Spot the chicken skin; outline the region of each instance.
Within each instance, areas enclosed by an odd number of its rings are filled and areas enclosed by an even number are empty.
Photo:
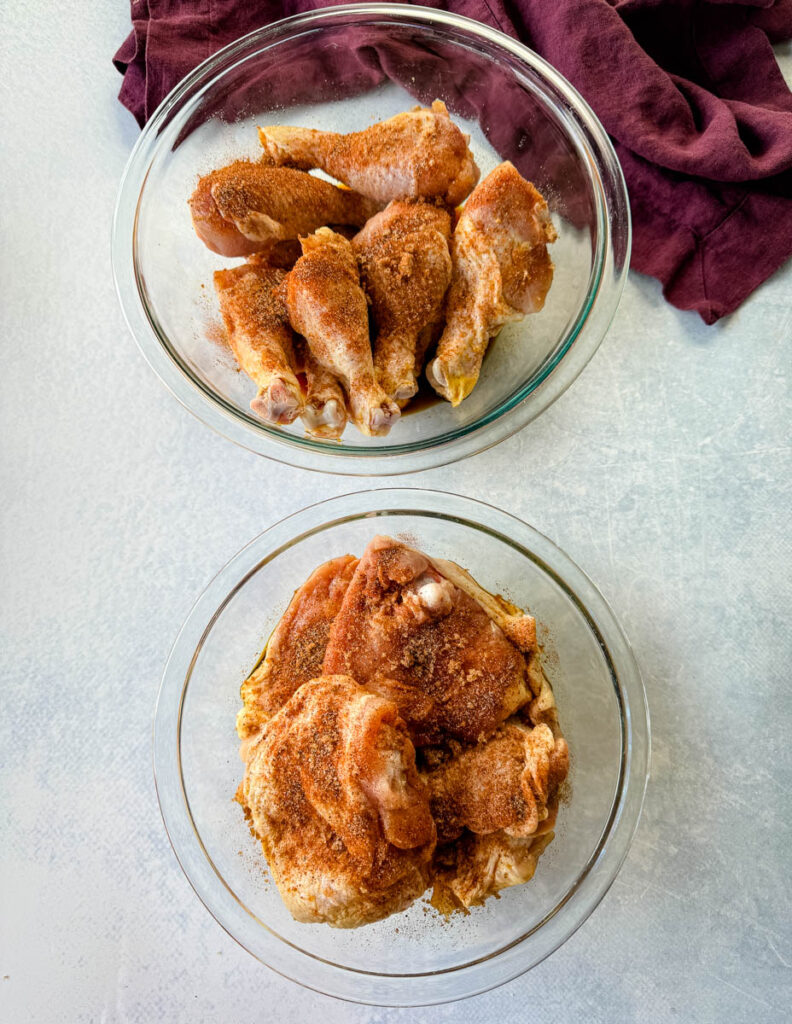
[[[259,129],[259,137],[267,158],[276,165],[286,165],[306,170],[318,168],[374,200],[385,203],[395,199],[425,198],[438,199],[453,207],[465,200],[478,181],[479,172],[468,146],[468,139],[451,120],[442,101],[435,101],[430,108],[418,108],[402,113],[359,132],[344,134],[287,126],[271,126]]]
[[[432,813],[436,823],[439,842],[456,840],[466,828],[474,833],[484,835],[503,830],[512,838],[526,838],[536,834],[544,822],[554,816],[558,788],[568,772],[568,748],[564,739],[555,737],[547,725],[529,726],[514,716],[508,720],[484,743],[465,749],[423,777],[429,787]]]
[[[451,244],[453,275],[447,302],[445,328],[438,344],[436,356],[427,369],[427,376],[436,391],[456,406],[471,392],[478,379],[483,357],[490,341],[507,322],[523,319],[523,315],[541,310],[553,279],[553,265],[546,247],[557,238],[546,203],[536,189],[520,175],[511,163],[503,162],[476,187],[465,205],[456,227]]]
[[[433,863],[433,905],[444,914],[484,903],[487,898],[508,887],[523,884],[533,877],[539,858],[554,837],[561,787],[569,772],[569,749],[559,727],[554,694],[534,656],[529,659],[529,673],[534,698],[503,724],[486,743],[465,747],[455,743],[424,751],[425,771],[439,843]]]
[[[315,234],[301,239],[303,254],[289,274],[286,287],[287,305],[292,326],[305,337],[312,355],[321,366],[340,380],[348,396],[350,416],[360,430],[367,435],[386,435],[400,414],[399,408],[386,394],[375,378],[369,335],[367,302],[360,284],[357,262],[352,244],[346,239],[328,228],[321,228]]]
[[[349,674],[369,688],[396,702],[417,747],[440,742],[450,737],[471,744],[488,738],[506,718],[532,699],[531,678],[524,656],[476,600],[441,573],[425,555],[390,538],[378,536],[369,544],[358,565],[331,628],[324,661],[324,672]]]
[[[214,272],[214,284],[230,345],[240,367],[257,385],[258,393],[249,406],[261,419],[274,424],[290,424],[302,412],[304,402],[300,386],[292,367],[292,334],[283,300],[277,291],[286,275],[285,271],[261,262]]]
[[[398,201],[390,202],[386,209],[369,220],[352,241],[359,259],[362,282],[370,300],[377,333],[374,345],[374,366],[378,381],[388,395],[401,406],[415,394],[422,355],[418,342],[422,332],[439,318],[443,300],[451,278],[451,261],[449,252],[450,218],[446,211],[436,206]]]
[[[349,554],[331,560],[319,566],[295,592],[289,605],[269,639],[262,659],[241,686],[243,706],[237,717],[237,731],[241,741],[243,760],[250,743],[258,738],[265,723],[280,710],[302,684],[322,674],[322,667],[331,625],[340,607],[359,560]]]
[[[378,204],[348,189],[341,189],[319,178],[291,168],[268,166],[266,162],[240,160],[201,177],[189,201],[195,232],[213,252],[229,257],[244,256],[270,248],[278,242],[296,238],[326,224],[349,224],[360,226],[380,208]]]
[[[415,752],[395,704],[358,686],[352,678],[326,675],[303,684],[265,727],[259,741],[249,752],[239,799],[249,816],[284,902],[296,920],[348,928],[370,923],[404,909],[426,890],[435,834],[426,789],[415,768]]]

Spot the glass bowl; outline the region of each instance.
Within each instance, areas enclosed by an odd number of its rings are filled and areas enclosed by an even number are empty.
[[[629,261],[630,225],[626,191],[618,161],[601,124],[577,92],[545,61],[517,41],[479,23],[443,11],[398,4],[365,4],[314,11],[257,30],[217,53],[184,79],[150,119],[131,155],[121,185],[115,216],[112,255],[117,289],[127,322],[147,360],[176,397],[193,413],[218,432],[261,455],[306,468],[349,474],[399,474],[441,465],[485,449],[524,427],[570,385],[596,350],[615,312]],[[261,423],[248,408],[255,389],[226,349],[212,285],[212,271],[232,263],[206,250],[193,232],[187,201],[199,175],[234,159],[261,155],[255,126],[282,122],[335,131],[355,130],[435,98],[443,100],[466,133],[483,176],[507,158],[546,195],[559,236],[551,251],[557,271],[544,310],[504,329],[488,353],[477,388],[457,409],[442,401],[415,401],[387,438],[366,438],[349,426],[340,443],[305,437],[300,421],[285,429]]]
[[[645,694],[633,654],[609,607],[592,582],[551,541],[517,519],[489,505],[443,492],[406,489],[364,491],[328,500],[290,516],[257,537],[225,566],[199,598],[178,636],[165,669],[155,716],[154,755],[156,784],[164,821],[177,857],[200,899],[229,934],[266,965],[307,987],[351,1001],[390,1005],[423,1005],[462,998],[502,984],[534,966],[566,940],[596,907],[617,874],[637,825],[647,779],[650,739]],[[296,588],[320,562],[347,552],[359,554],[377,532],[398,536],[436,556],[460,561],[488,591],[499,592],[536,615],[546,671],[554,688],[562,727],[571,751],[569,795],[559,810],[556,834],[529,883],[509,889],[469,914],[444,919],[423,901],[384,921],[350,931],[293,922],[268,874],[264,857],[233,797],[242,775],[235,724],[240,684],[250,671]]]

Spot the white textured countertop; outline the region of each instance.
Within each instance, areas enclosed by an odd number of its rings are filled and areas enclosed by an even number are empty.
[[[151,373],[125,329],[113,291],[109,259],[110,222],[117,184],[138,129],[114,98],[121,83],[109,60],[128,27],[126,4],[37,5],[11,0],[4,7],[2,99],[1,413],[2,625],[0,1005],[2,1022],[105,1021],[341,1022],[462,1021],[782,1021],[792,995],[791,829],[790,440],[789,366],[792,353],[792,264],[766,283],[739,312],[712,329],[665,304],[655,281],[632,275],[611,331],[584,375],[541,420],[485,456],[398,481],[483,497],[547,532],[602,588],[632,642],[646,682],[653,722],[653,770],[643,818],[626,865],[600,907],[567,945],[525,977],[471,1001],[418,1012],[357,1007],[322,998],[274,975],[235,944],[201,906],[178,868],[160,820],[151,771],[151,719],[162,663],[191,602],[217,569],[258,531],[309,502],[366,486],[365,482],[304,473],[265,461],[216,436],[182,409]]]

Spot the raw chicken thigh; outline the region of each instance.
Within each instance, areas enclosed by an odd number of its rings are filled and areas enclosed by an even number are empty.
[[[437,825],[439,841],[445,842],[458,838],[465,828],[476,834],[489,834],[503,829],[509,836],[526,838],[538,832],[540,826],[555,816],[555,801],[559,783],[566,775],[568,767],[568,749],[563,737],[556,739],[548,725],[530,726],[514,716],[499,727],[487,741],[462,751],[425,775],[431,794],[432,812]]]
[[[277,713],[302,684],[322,674],[322,667],[331,625],[340,608],[345,593],[358,562],[356,557],[345,555],[331,560],[319,566],[295,592],[289,605],[269,639],[263,658],[242,685],[241,694],[243,705],[237,716],[237,731],[244,745],[257,737],[266,721]]]
[[[349,928],[373,922],[405,908],[425,891],[436,837],[426,789],[415,768],[415,751],[395,703],[359,687],[354,680],[343,676],[325,676],[305,683],[264,727],[260,740],[249,753],[239,799],[250,817],[284,902],[296,920]]]
[[[350,674],[360,683],[396,702],[417,746],[434,743],[448,736],[468,743],[486,739],[507,717],[533,697],[525,658],[478,602],[440,573],[425,555],[390,538],[378,536],[369,544],[358,565],[331,630],[324,662],[324,672]]]

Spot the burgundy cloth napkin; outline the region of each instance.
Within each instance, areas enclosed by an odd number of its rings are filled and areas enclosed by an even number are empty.
[[[660,279],[667,299],[678,308],[696,310],[708,324],[732,311],[792,254],[792,96],[776,63],[770,43],[792,38],[792,0],[455,0],[426,3],[479,20],[520,39],[541,54],[578,88],[597,114],[613,140],[628,185],[633,223],[632,268]],[[295,13],[332,5],[325,0],[131,0],[133,31],[113,59],[124,77],[120,98],[142,125],[180,78],[218,49],[251,30]],[[488,120],[497,119],[489,136],[509,133],[509,103],[494,105],[488,97]],[[350,77],[360,81],[362,64],[372,59],[367,49],[365,59],[350,52]],[[381,53],[376,69],[367,66],[364,74],[394,77]]]

